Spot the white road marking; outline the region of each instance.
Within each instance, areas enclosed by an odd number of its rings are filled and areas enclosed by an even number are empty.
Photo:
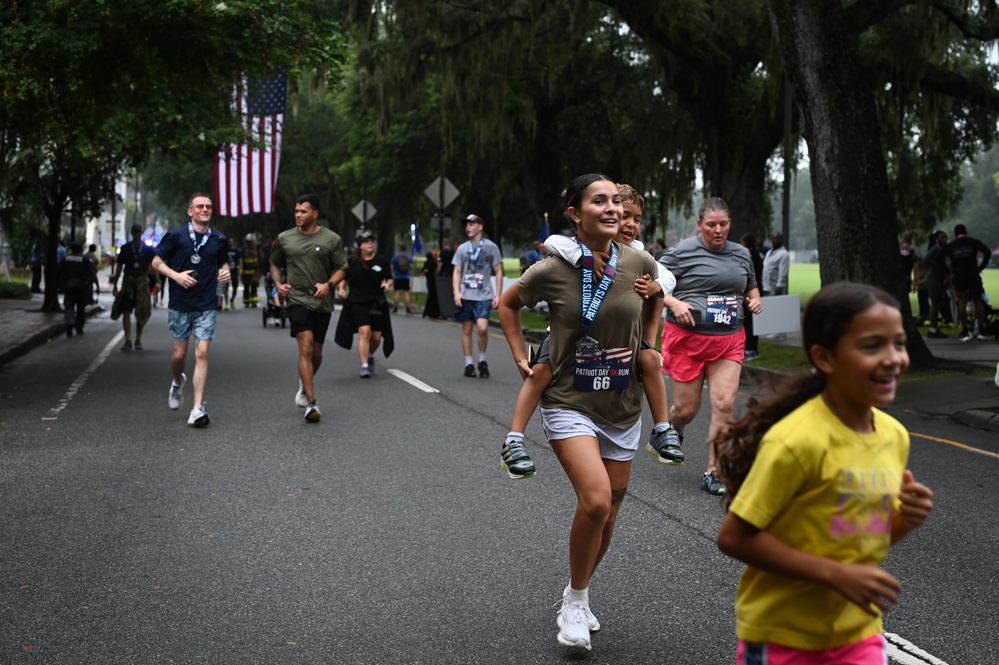
[[[893,633],[884,632],[884,636],[887,642],[887,653],[890,658],[901,665],[948,665],[945,661],[939,659],[920,649],[910,642]]]
[[[57,405],[50,410],[48,416],[42,418],[43,421],[52,421],[57,420],[60,412],[67,407],[72,398],[76,395],[86,382],[92,373],[102,364],[124,335],[124,331],[119,331],[102,351],[79,377],[72,383],[67,391]]]
[[[427,384],[404,372],[396,369],[387,369],[388,373],[426,393],[439,393],[439,390]]]

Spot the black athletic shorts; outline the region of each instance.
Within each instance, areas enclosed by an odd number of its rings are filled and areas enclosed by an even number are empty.
[[[331,313],[311,310],[301,305],[288,305],[287,310],[288,319],[290,323],[290,336],[295,337],[304,331],[312,331],[315,343],[324,344],[331,318]]]
[[[976,272],[974,273],[954,273],[951,278],[951,282],[955,292],[963,293],[970,297],[982,296],[984,292],[983,282],[980,273]]]
[[[379,332],[383,332],[383,319],[384,319],[382,306],[376,303],[369,303],[355,302],[346,304],[354,323],[357,327],[370,326],[373,331]]]

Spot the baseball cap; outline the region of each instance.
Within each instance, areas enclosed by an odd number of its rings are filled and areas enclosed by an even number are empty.
[[[481,217],[473,213],[467,216],[464,221],[465,224],[470,223],[474,223],[483,224],[483,221]]]

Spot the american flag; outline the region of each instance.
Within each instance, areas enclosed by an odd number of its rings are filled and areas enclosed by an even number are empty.
[[[623,366],[630,364],[633,356],[633,349],[626,347],[602,349],[594,351],[577,350],[576,355],[576,362],[582,362],[596,360],[603,360]]]
[[[216,214],[233,217],[254,213],[269,213],[275,210],[275,191],[277,182],[287,86],[287,73],[282,70],[271,76],[239,84],[235,87],[234,106],[239,109],[247,130],[259,141],[259,145],[228,145],[219,151],[215,169],[216,201]]]

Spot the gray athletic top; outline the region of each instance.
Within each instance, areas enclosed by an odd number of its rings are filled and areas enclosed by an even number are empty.
[[[502,263],[502,258],[498,246],[491,241],[483,238],[480,244],[474,245],[469,241],[462,242],[456,250],[451,264],[460,267],[462,272],[460,286],[460,294],[463,300],[478,301],[491,301],[496,295],[492,279],[494,272],[494,267]]]
[[[667,250],[659,260],[676,277],[676,286],[671,296],[691,306],[693,315],[697,322],[693,330],[710,335],[723,335],[736,333],[742,326],[745,313],[743,296],[752,289],[758,288],[752,263],[748,250],[739,244],[727,240],[723,251],[715,252],[708,249],[698,235],[683,240]],[[677,323],[673,312],[667,310],[667,320]],[[734,316],[728,316],[725,312],[731,312]]]

